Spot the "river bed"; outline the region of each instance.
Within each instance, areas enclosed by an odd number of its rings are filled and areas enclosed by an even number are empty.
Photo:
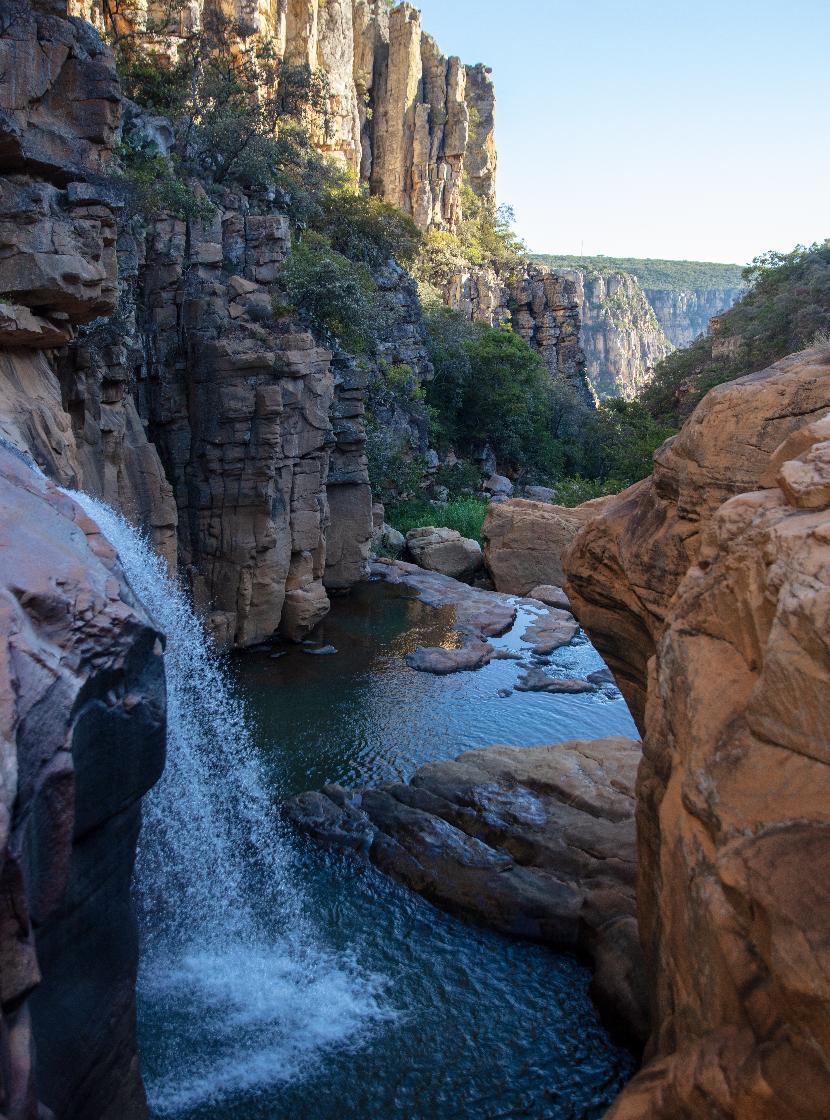
[[[389,881],[358,858],[329,853],[293,835],[280,841],[290,847],[291,874],[301,880],[304,910],[344,980],[315,987],[311,977],[292,1024],[291,999],[271,990],[263,994],[256,961],[243,954],[235,981],[226,980],[227,960],[218,978],[223,991],[205,993],[204,975],[189,998],[160,1000],[150,983],[139,987],[139,1013],[143,1065],[154,1115],[190,1120],[476,1120],[523,1116],[535,1120],[592,1120],[601,1116],[634,1068],[630,1055],[608,1038],[587,995],[589,971],[576,959],[462,924]],[[333,603],[332,612],[306,647],[279,645],[233,658],[230,668],[250,717],[266,780],[275,800],[334,781],[353,787],[407,778],[422,764],[496,742],[524,746],[636,732],[620,695],[610,688],[581,696],[513,692],[520,669],[514,660],[498,660],[475,672],[439,677],[409,669],[403,658],[418,646],[454,645],[453,609],[427,607],[405,588],[372,581]],[[553,671],[582,678],[603,663],[583,636],[549,658]],[[527,620],[522,614],[511,632],[493,644],[516,648]],[[216,1027],[216,1001],[228,1011]]]

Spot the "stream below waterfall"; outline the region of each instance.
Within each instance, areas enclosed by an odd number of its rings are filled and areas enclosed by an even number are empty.
[[[608,1038],[587,995],[589,971],[571,957],[465,925],[390,882],[358,858],[326,852],[287,831],[275,812],[280,798],[332,781],[355,785],[409,777],[420,764],[498,741],[522,746],[635,731],[626,707],[613,690],[582,696],[506,692],[516,682],[517,663],[497,660],[478,672],[440,678],[411,671],[402,658],[414,647],[452,642],[453,610],[425,607],[404,588],[369,582],[333,604],[331,614],[306,647],[273,645],[220,665],[209,650],[189,606],[141,537],[105,505],[74,494],[116,547],[133,590],[167,638],[168,762],[163,778],[146,799],[135,877],[141,944],[138,1008],[140,1052],[152,1117],[197,1120],[486,1120],[518,1116],[538,1120],[592,1120],[601,1116],[633,1069],[632,1057]],[[583,676],[602,663],[584,638],[554,654],[552,664],[568,675]],[[523,619],[498,643],[516,643]]]

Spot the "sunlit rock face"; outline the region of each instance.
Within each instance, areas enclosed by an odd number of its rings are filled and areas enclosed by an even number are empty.
[[[77,505],[5,448],[0,448],[0,743],[0,959],[2,963],[0,1052],[2,1112],[10,1120],[36,1120],[39,1102],[65,1120],[137,1120],[147,1114],[136,1052],[134,989],[138,949],[129,893],[142,794],[159,778],[165,757],[165,690],[161,639],[126,586],[115,552]]]
[[[290,63],[306,65],[325,74],[329,90],[328,121],[318,127],[316,145],[342,161],[362,184],[415,219],[420,228],[455,229],[462,218],[461,191],[463,173],[479,198],[495,199],[495,93],[489,70],[482,65],[466,66],[457,58],[446,58],[434,40],[422,30],[420,11],[406,3],[392,9],[382,0],[279,0],[275,3],[249,0],[222,3],[224,12],[273,42],[278,55]],[[198,24],[205,6],[203,0],[195,0],[171,21],[171,34],[165,38],[165,49],[175,49],[175,36]],[[101,0],[69,0],[71,12],[102,25]],[[162,15],[163,5],[139,3],[134,18],[139,27]]]
[[[644,732],[644,757],[637,784],[640,867],[638,902],[640,929],[652,982],[652,1034],[646,1066],[609,1114],[614,1120],[728,1117],[816,1120],[825,1115],[830,1092],[830,967],[826,933],[830,920],[826,884],[830,870],[830,744],[825,704],[830,688],[830,655],[826,639],[830,593],[830,355],[824,348],[793,355],[766,370],[712,390],[679,433],[656,453],[654,475],[610,501],[578,536],[565,560],[572,607],[612,669]]]

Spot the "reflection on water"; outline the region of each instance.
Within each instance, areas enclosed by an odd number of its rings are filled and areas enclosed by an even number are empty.
[[[280,646],[274,651],[246,654],[236,660],[236,670],[254,720],[259,724],[275,787],[285,796],[333,781],[352,786],[406,779],[423,763],[496,743],[527,746],[615,734],[638,735],[623,700],[603,693],[557,695],[515,692],[504,698],[498,692],[513,688],[522,670],[515,660],[496,660],[481,670],[441,677],[408,669],[403,657],[421,645],[453,648],[458,641],[452,609],[426,607],[405,588],[375,583],[360,585],[349,598],[335,600],[331,614],[315,634],[315,640],[335,646],[337,655],[313,656],[292,645]],[[582,637],[553,654],[549,665],[569,676],[583,677],[603,664],[591,645]],[[511,633],[491,642],[498,647],[521,647],[518,637],[532,616],[522,613]]]

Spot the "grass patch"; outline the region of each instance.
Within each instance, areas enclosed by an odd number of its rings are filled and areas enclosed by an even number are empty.
[[[485,500],[470,496],[454,498],[444,506],[431,504],[421,500],[389,503],[386,507],[386,521],[404,535],[412,529],[429,526],[449,528],[457,530],[463,537],[481,541],[481,529],[489,503]]]

